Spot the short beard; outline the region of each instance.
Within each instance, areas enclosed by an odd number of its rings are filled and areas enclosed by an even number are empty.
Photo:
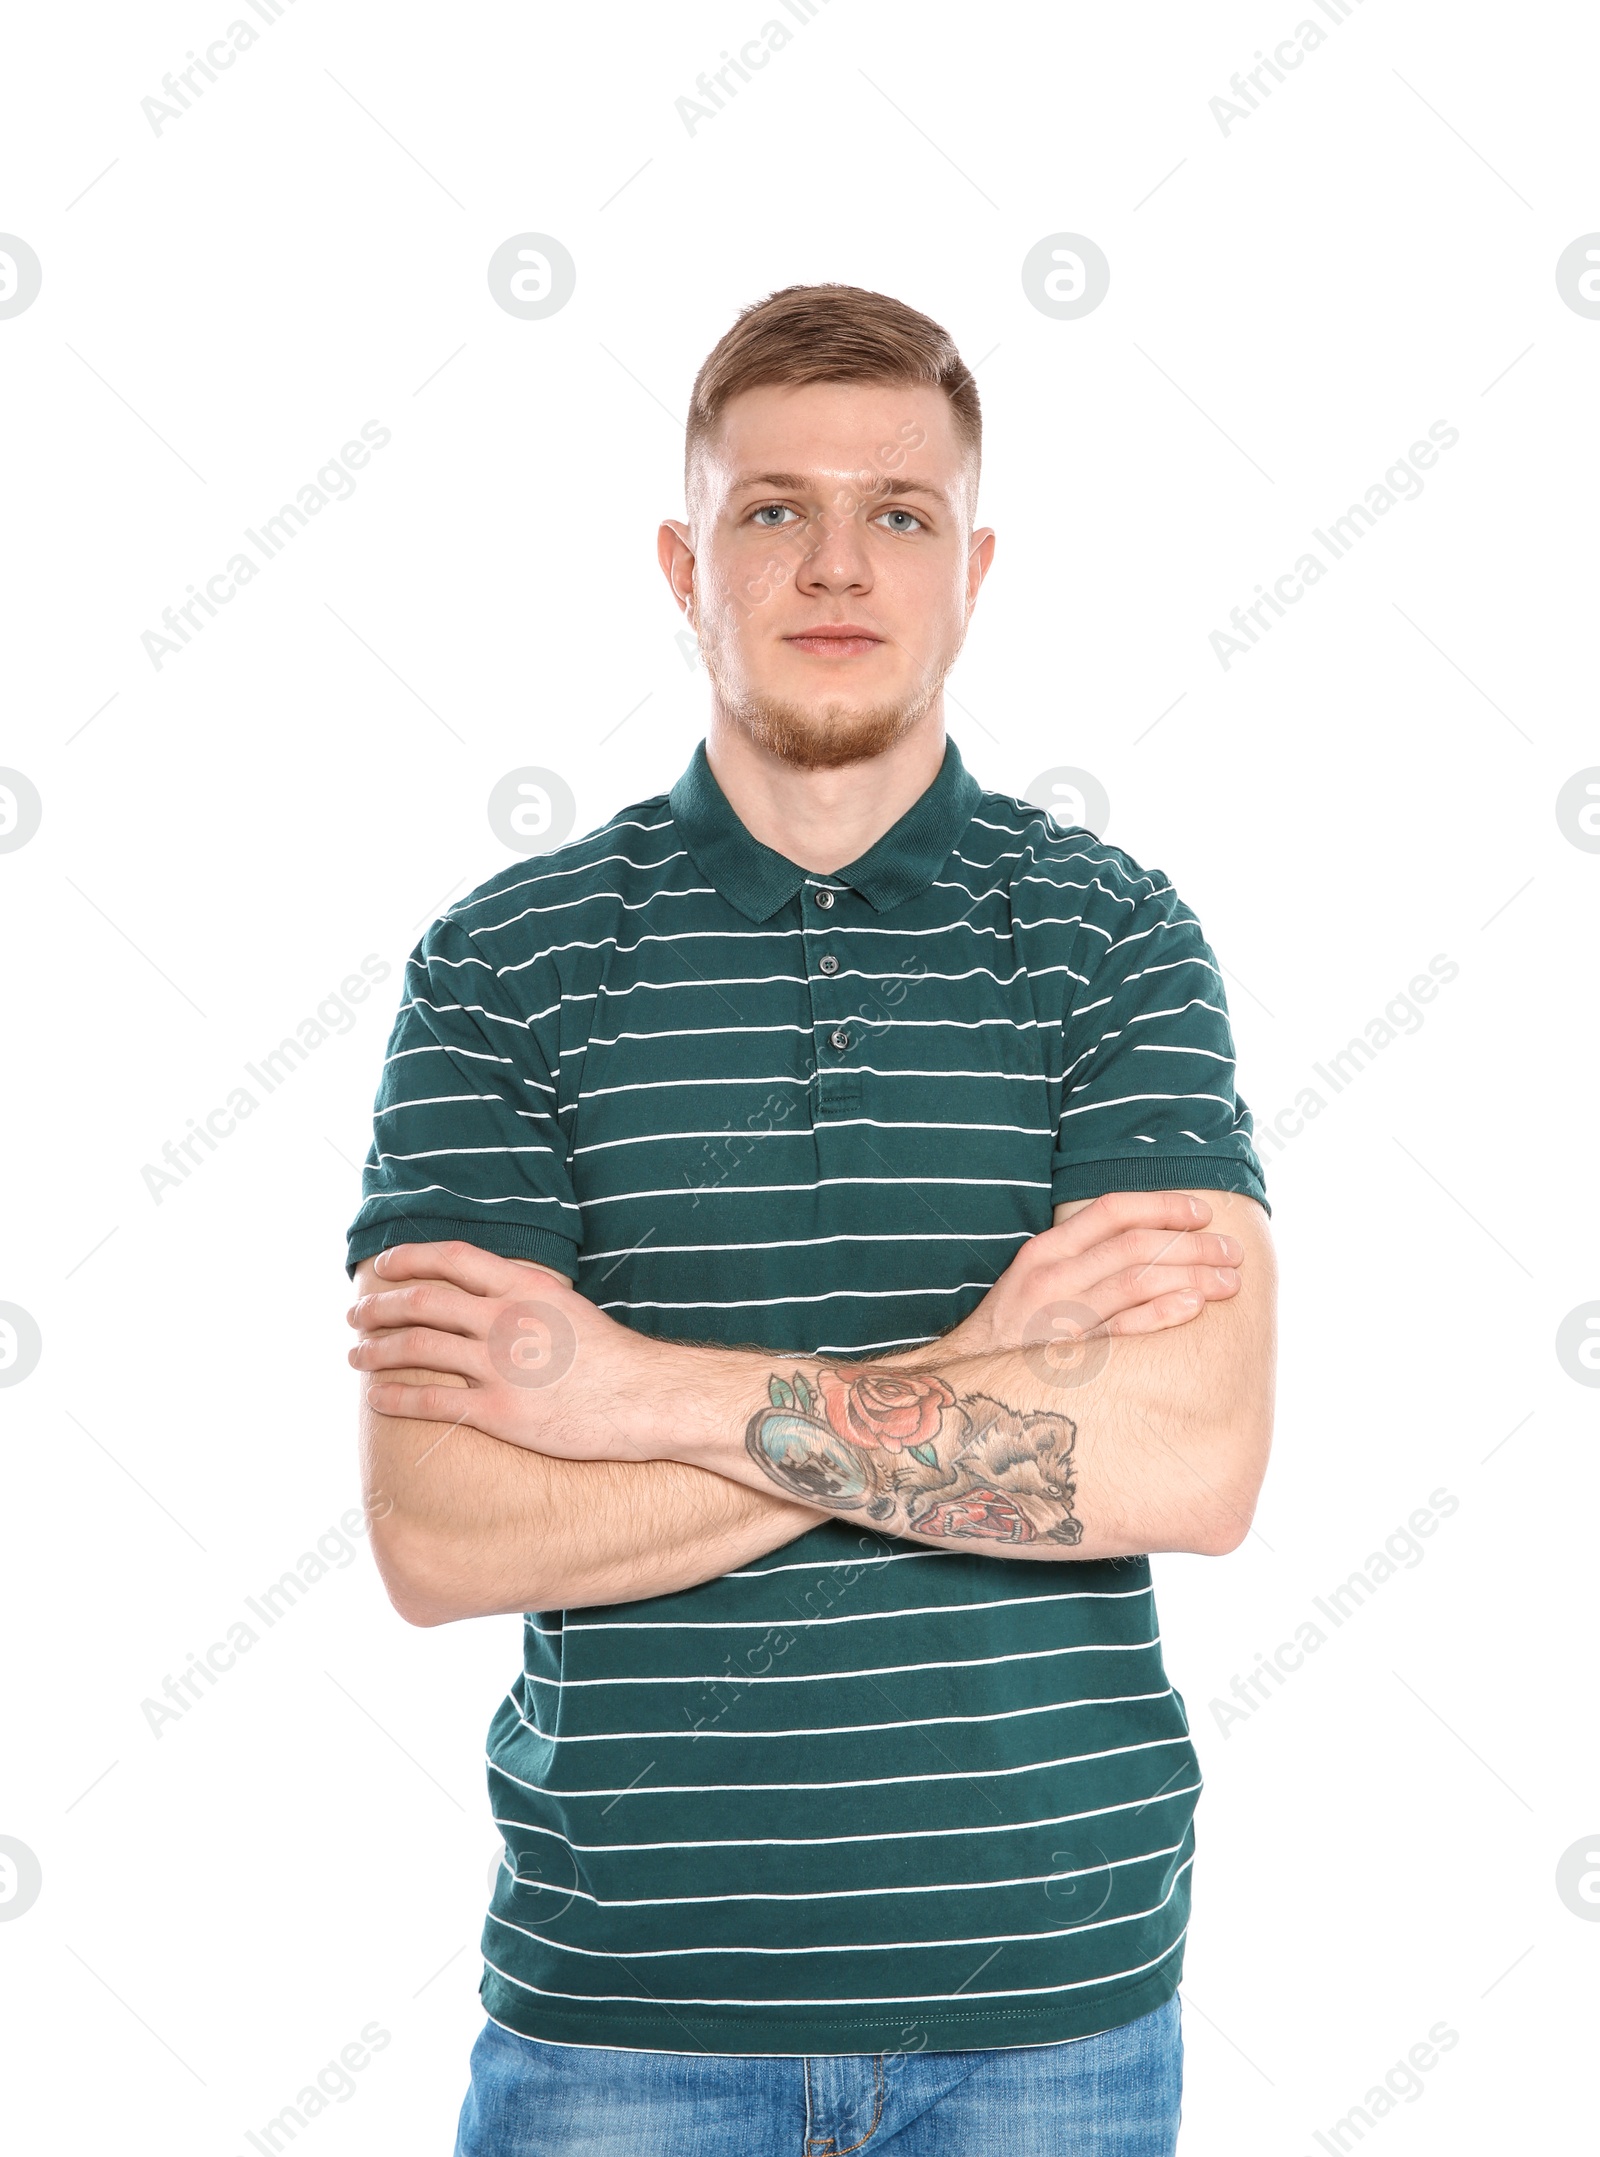
[[[833,769],[879,757],[896,744],[925,717],[937,694],[943,677],[921,684],[904,702],[854,709],[835,703],[816,709],[757,694],[731,695],[708,659],[707,663],[723,714],[753,746],[798,771]]]

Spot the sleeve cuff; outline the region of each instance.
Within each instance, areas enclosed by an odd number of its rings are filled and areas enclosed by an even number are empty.
[[[1142,1154],[1131,1158],[1071,1161],[1055,1167],[1052,1177],[1052,1203],[1092,1198],[1114,1191],[1146,1191],[1200,1189],[1226,1190],[1248,1196],[1260,1203],[1270,1219],[1272,1211],[1261,1176],[1242,1160],[1194,1155]]]
[[[345,1270],[351,1278],[358,1262],[396,1244],[458,1240],[507,1258],[532,1260],[554,1268],[576,1283],[578,1269],[577,1244],[572,1240],[542,1227],[428,1217],[369,1224],[348,1233]]]

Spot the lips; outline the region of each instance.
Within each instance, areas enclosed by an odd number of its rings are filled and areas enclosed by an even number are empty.
[[[803,631],[792,633],[783,640],[799,649],[823,656],[850,656],[863,654],[876,648],[883,640],[877,633],[860,625],[844,624],[821,624]]]

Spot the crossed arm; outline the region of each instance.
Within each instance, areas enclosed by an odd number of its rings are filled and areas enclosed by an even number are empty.
[[[551,1272],[458,1244],[400,1246],[358,1267],[353,1365],[374,1377],[362,1404],[363,1476],[376,1556],[395,1607],[419,1625],[486,1613],[631,1600],[678,1590],[744,1565],[833,1515],[937,1545],[1036,1558],[1098,1558],[1160,1550],[1225,1553],[1247,1533],[1271,1441],[1276,1270],[1263,1209],[1234,1193],[1119,1194],[1057,1207],[1055,1226],[1029,1242],[971,1316],[934,1343],[854,1365],[647,1339],[613,1322]]]

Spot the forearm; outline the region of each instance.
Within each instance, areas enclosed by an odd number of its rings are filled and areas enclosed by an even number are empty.
[[[887,1534],[1022,1557],[1096,1559],[1165,1550],[1218,1553],[1234,1548],[1248,1529],[1270,1442],[1273,1350],[1270,1310],[1217,1304],[1188,1326],[1146,1336],[1087,1342],[1061,1363],[1056,1345],[953,1354],[936,1341],[918,1357],[855,1365],[660,1344],[652,1423],[657,1450],[758,1490],[779,1490]]]
[[[408,1497],[447,1583],[482,1576],[491,1514],[519,1566],[537,1550],[543,1594],[500,1586],[492,1608],[631,1598],[715,1576],[830,1515],[885,1533],[974,1552],[1097,1559],[1167,1550],[1217,1553],[1235,1548],[1248,1530],[1271,1442],[1277,1270],[1262,1208],[1241,1194],[1105,1194],[1029,1241],[985,1297],[949,1334],[915,1351],[860,1363],[663,1340],[633,1332],[550,1274],[532,1297],[521,1266],[461,1243],[396,1247],[383,1255],[383,1286],[347,1314],[363,1337],[350,1361],[375,1373],[367,1409],[414,1417],[415,1454],[453,1421],[461,1378],[470,1384],[470,1458],[497,1496],[474,1489],[456,1521],[432,1494]],[[547,1464],[609,1467],[611,1477],[525,1483],[493,1446],[500,1441]],[[634,1475],[644,1461],[690,1471],[642,1501]],[[619,1523],[615,1541],[596,1536],[586,1515],[596,1492]],[[1215,1208],[1225,1205],[1229,1237],[1191,1233]],[[742,1512],[737,1498],[786,1503],[785,1515]],[[530,1362],[506,1346],[511,1327],[538,1349]],[[408,1383],[397,1365],[423,1363],[436,1382]],[[1048,1320],[1090,1330],[1073,1339],[1052,1338]],[[547,1363],[551,1342],[565,1342],[558,1366]],[[641,1558],[662,1562],[642,1585]]]
[[[731,1481],[707,1466],[662,1459],[627,1461],[560,1459],[505,1444],[472,1427],[380,1415],[363,1401],[360,1456],[375,1557],[395,1607],[414,1624],[435,1624],[470,1616],[628,1601],[675,1592],[739,1567],[792,1540],[827,1516],[776,1487]],[[404,1374],[407,1382],[466,1387],[460,1378],[432,1371]]]

